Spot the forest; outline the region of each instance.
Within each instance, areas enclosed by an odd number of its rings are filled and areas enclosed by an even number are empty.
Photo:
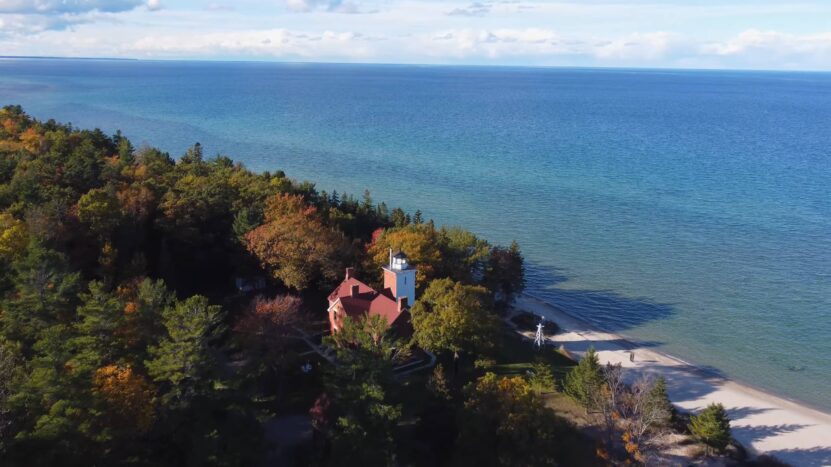
[[[313,183],[293,181],[280,171],[255,173],[225,156],[205,157],[198,142],[178,159],[151,147],[135,148],[126,137],[31,118],[17,105],[0,110],[0,457],[8,465],[265,465],[273,448],[268,425],[286,414],[309,414],[315,431],[314,447],[291,457],[297,463],[320,465],[446,464],[464,462],[456,453],[467,449],[481,454],[478,417],[500,417],[488,407],[506,396],[530,412],[543,408],[519,377],[508,390],[473,367],[477,358],[495,351],[499,311],[523,288],[522,257],[518,246],[497,247],[461,228],[438,228],[418,211],[412,214],[374,201],[367,190],[361,197],[317,190]],[[337,351],[337,366],[316,360],[310,376],[298,370],[308,352],[296,331],[313,328],[326,319],[325,295],[341,280],[345,267],[356,267],[365,281],[376,286],[390,247],[404,250],[418,269],[419,291],[425,296],[413,309],[414,322],[422,321],[411,336],[397,336],[370,320],[353,323],[324,342]],[[392,375],[394,363],[416,345],[437,353],[442,361],[456,360],[457,375],[446,375],[441,365],[409,379]],[[568,425],[553,416],[538,438],[569,431]],[[240,291],[239,282],[265,279],[257,291]],[[530,425],[511,435],[527,445]],[[445,426],[431,436],[420,436],[438,420]]]

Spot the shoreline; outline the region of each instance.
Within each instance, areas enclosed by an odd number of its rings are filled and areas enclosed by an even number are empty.
[[[525,293],[517,297],[515,308],[543,316],[558,324],[560,330],[556,335],[545,337],[558,346],[562,345],[572,354],[580,356],[591,346],[595,347],[601,363],[621,363],[629,378],[645,374],[665,377],[668,391],[674,405],[684,411],[697,411],[714,402],[722,402],[730,415],[734,438],[752,454],[770,454],[795,466],[821,467],[831,465],[831,414],[805,404],[733,380],[696,366],[676,357],[645,347],[619,334],[602,330],[596,325],[573,315],[557,306],[532,295]],[[635,362],[629,360],[629,351],[635,353]]]

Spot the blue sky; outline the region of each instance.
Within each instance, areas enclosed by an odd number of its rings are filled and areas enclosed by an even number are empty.
[[[430,1],[406,0],[125,0],[0,0],[0,55],[29,55],[114,57],[158,59],[222,59],[396,63],[707,68],[831,70],[831,1],[649,0],[592,0],[570,1],[521,0]]]

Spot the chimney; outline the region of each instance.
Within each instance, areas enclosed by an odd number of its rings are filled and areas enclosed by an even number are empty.
[[[352,285],[351,288],[350,292],[350,296],[353,297],[357,296],[359,293],[359,285]]]
[[[408,307],[408,298],[406,297],[399,297],[398,300],[398,312],[402,311]]]
[[[354,277],[354,268],[352,267],[348,267],[347,269],[346,267],[345,280],[351,279],[350,278]]]

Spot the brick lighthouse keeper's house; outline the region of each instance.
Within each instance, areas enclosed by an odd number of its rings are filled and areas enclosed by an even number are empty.
[[[401,252],[394,253],[390,249],[389,264],[383,268],[384,274],[384,288],[380,293],[354,277],[354,268],[347,268],[345,278],[328,297],[328,314],[331,332],[336,332],[341,329],[346,316],[357,319],[367,316],[381,316],[387,321],[387,325],[403,333],[410,333],[409,312],[409,304],[415,300],[416,268],[409,265],[405,254]]]

